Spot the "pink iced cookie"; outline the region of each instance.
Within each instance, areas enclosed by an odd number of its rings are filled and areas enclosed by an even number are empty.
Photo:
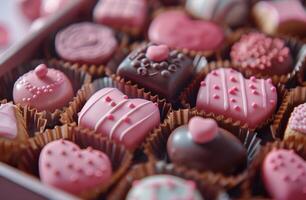
[[[15,139],[17,136],[18,132],[17,121],[15,113],[15,107],[13,104],[9,103],[5,104],[0,105],[0,137],[2,137],[10,139]]]
[[[304,160],[292,151],[286,150],[282,150],[275,150],[269,153],[266,157],[263,163],[262,170],[262,178],[264,182],[266,188],[273,199],[280,200],[306,200],[306,164]]]
[[[115,51],[118,45],[114,32],[108,27],[87,22],[83,22],[81,23],[73,24],[59,32],[56,36],[55,42],[55,46],[56,50],[60,57],[66,60],[74,62],[81,62],[89,64],[103,64],[108,61]]]
[[[142,99],[129,99],[117,89],[113,88],[104,88],[95,93],[87,102],[79,114],[78,122],[80,126],[92,129],[124,145],[130,149],[135,149],[144,139],[150,131],[160,123],[160,115],[158,107],[150,101]]]
[[[147,8],[148,10],[147,0],[100,0],[94,9],[94,19],[96,22],[120,29],[127,29],[136,30],[136,32],[141,31],[145,23],[147,16]]]
[[[222,45],[224,40],[224,34],[222,29],[217,25],[213,23],[208,21],[198,20],[192,20],[184,11],[176,10],[167,11],[160,14],[153,20],[149,28],[148,34],[150,41],[159,44],[165,44],[172,48],[185,49],[192,51],[204,51],[215,50],[219,49]]]
[[[197,98],[196,107],[201,110],[203,110],[208,113],[212,112],[218,115],[222,115],[228,118],[231,118],[235,121],[239,121],[243,124],[247,124],[249,128],[255,128],[262,123],[271,117],[276,107],[277,101],[277,92],[270,79],[266,80],[253,77],[249,79],[245,79],[242,74],[232,69],[221,68],[211,72],[206,76],[205,80],[201,82],[201,86]]]
[[[291,116],[288,124],[290,128],[301,133],[302,133],[306,134],[306,103],[304,103],[294,108],[294,110],[291,114]]]
[[[253,14],[257,22],[259,27],[265,32],[271,34],[279,33],[290,34],[305,36],[306,32],[306,13],[305,9],[299,0],[284,0],[280,1],[261,1],[256,4],[253,9]]]
[[[40,111],[44,111],[44,110],[52,112],[58,109],[62,108],[67,105],[70,100],[72,100],[74,93],[72,85],[70,81],[65,74],[58,70],[52,69],[43,64],[39,65],[33,70],[27,73],[22,76],[16,81],[14,86],[13,93],[14,102],[23,105],[28,105],[37,109]]]
[[[47,16],[61,10],[70,0],[42,0],[41,10],[40,11],[42,16]]]
[[[24,16],[25,16],[31,21],[36,19],[40,17],[40,13],[41,3],[42,0],[18,0],[19,7]]]
[[[47,144],[41,152],[39,159],[39,172],[41,181],[45,184],[53,186],[74,194],[79,194],[98,185],[108,184],[112,175],[112,165],[107,155],[102,152],[89,147],[86,149],[82,150],[75,144],[66,140],[57,140]]]

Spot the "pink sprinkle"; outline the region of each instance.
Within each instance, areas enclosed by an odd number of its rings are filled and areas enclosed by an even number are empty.
[[[206,87],[206,83],[203,81],[201,81],[200,85],[204,87],[205,85]]]
[[[270,102],[273,106],[275,104],[275,100],[270,100]]]
[[[132,103],[130,103],[129,106],[129,108],[135,108],[135,105]]]
[[[109,104],[113,107],[117,106],[116,105],[116,103],[115,102],[111,102],[111,104]]]
[[[213,97],[215,99],[219,99],[219,96],[216,94],[214,94]]]
[[[108,95],[105,99],[106,102],[110,102],[112,100]]]
[[[236,91],[234,87],[232,88],[230,88],[229,91],[230,94],[235,95]]]
[[[234,108],[236,111],[240,111],[240,107],[237,105],[235,105]]]
[[[128,99],[128,96],[126,95],[123,96],[124,99]]]
[[[252,105],[253,108],[257,108],[257,104],[253,102]]]
[[[68,154],[63,150],[61,153],[62,156],[66,156]]]
[[[114,118],[114,116],[110,114],[110,115],[107,116],[107,117],[109,120],[113,120]]]
[[[234,103],[235,102],[237,101],[233,98],[231,98],[230,101]]]
[[[47,154],[50,155],[52,154],[52,151],[51,150],[47,150]]]
[[[252,92],[252,94],[257,95],[259,93],[257,91],[253,89]]]
[[[212,73],[214,76],[218,76],[218,73],[215,71],[212,72]]]
[[[251,84],[249,85],[250,89],[256,89],[256,86],[253,84]]]
[[[255,76],[251,76],[250,79],[252,82],[256,82],[256,77]]]
[[[131,120],[127,117],[123,120],[127,123],[131,122],[129,121]]]
[[[275,92],[276,90],[276,88],[274,87],[272,87],[270,88],[272,92]]]
[[[56,176],[60,176],[60,171],[56,170],[54,172],[55,177]]]
[[[231,76],[230,79],[230,81],[235,82],[237,81],[235,77],[233,76]]]
[[[217,85],[215,85],[213,86],[215,90],[217,90],[221,88]]]
[[[268,81],[267,82],[270,84],[272,84],[272,79],[270,78],[266,80]]]

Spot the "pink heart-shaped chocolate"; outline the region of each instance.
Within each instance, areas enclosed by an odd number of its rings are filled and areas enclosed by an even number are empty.
[[[201,86],[199,90],[196,105],[198,109],[203,110],[208,113],[212,113],[230,118],[234,121],[239,121],[243,124],[247,124],[249,128],[255,128],[271,117],[276,107],[277,99],[277,93],[276,89],[272,84],[271,79],[266,80],[253,77],[249,79],[245,79],[242,74],[232,69],[225,68],[221,68],[211,72],[206,76],[205,80],[201,82]]]
[[[199,117],[193,117],[190,121],[188,125],[188,129],[190,134],[191,134],[193,141],[194,141],[201,144],[202,143],[204,143],[208,142],[212,140],[217,136],[218,132],[218,126],[215,120],[211,119],[206,119]]]
[[[160,123],[160,115],[158,107],[153,102],[143,99],[130,99],[116,88],[104,88],[95,93],[86,103],[79,114],[78,123],[79,125],[93,130],[115,141],[124,145],[128,148],[133,149],[137,148],[144,139],[150,132],[150,131]]]
[[[39,160],[39,168],[40,178],[43,183],[53,186],[74,194],[79,194],[87,189],[93,188],[98,185],[108,184],[112,175],[112,166],[108,156],[100,151],[89,148],[82,150],[75,144],[66,140],[58,140],[48,143],[41,152]]]
[[[147,48],[146,56],[151,60],[155,62],[160,62],[168,59],[169,55],[169,49],[167,45],[152,45],[154,46],[149,46],[148,50]]]
[[[283,150],[275,150],[269,153],[266,157],[263,164],[262,169],[262,176],[265,186],[269,193],[274,199],[289,200],[306,200],[306,164],[304,160],[292,151],[281,149]]]
[[[167,11],[160,14],[154,19],[149,28],[149,32],[148,32],[150,41],[159,44],[165,44],[172,48],[186,49],[191,50],[198,51],[215,50],[220,48],[223,42],[224,38],[224,34],[222,29],[217,25],[212,22],[200,20],[193,20],[186,15],[185,11],[175,10],[170,10],[172,11]]]
[[[17,121],[15,113],[15,108],[13,104],[9,103],[5,104],[2,104],[0,107],[0,137],[9,138],[7,139],[12,139],[16,138],[18,130],[17,125]]]

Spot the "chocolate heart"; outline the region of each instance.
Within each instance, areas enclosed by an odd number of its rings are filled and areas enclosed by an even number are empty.
[[[39,170],[41,181],[46,184],[56,187],[75,194],[79,194],[85,190],[94,187],[94,186],[106,184],[110,181],[112,173],[112,168],[110,160],[105,154],[100,151],[89,148],[82,150],[75,144],[66,140],[58,140],[47,144],[41,152],[39,160]]]
[[[224,34],[222,29],[217,25],[212,22],[199,20],[193,20],[187,16],[184,11],[176,10],[167,11],[160,14],[154,19],[149,28],[148,32],[150,41],[159,44],[165,44],[172,48],[185,49],[197,51],[216,50],[220,48],[223,42],[224,38]]]
[[[2,104],[0,107],[0,136],[5,138],[12,139],[16,138],[18,132],[16,115],[15,114],[15,108],[12,103],[8,103],[6,104]]]
[[[200,91],[199,89],[196,105],[198,109],[203,110],[208,113],[213,113],[218,115],[222,115],[235,121],[239,121],[243,124],[247,124],[249,128],[255,128],[271,117],[276,107],[277,99],[277,93],[276,89],[272,84],[271,79],[266,80],[253,77],[249,79],[245,79],[242,74],[232,69],[228,69],[220,68],[209,73],[201,84]]]
[[[275,150],[269,153],[266,157],[263,164],[262,169],[262,177],[266,188],[270,194],[274,199],[291,200],[306,200],[306,164],[304,160],[292,151],[282,149],[280,150]]]
[[[111,139],[123,144],[130,149],[136,148],[144,139],[151,130],[160,123],[160,116],[158,107],[153,102],[142,99],[130,99],[118,90],[115,88],[104,88],[94,94],[87,102],[79,114],[78,122],[80,126],[92,129],[101,134],[110,138]]]

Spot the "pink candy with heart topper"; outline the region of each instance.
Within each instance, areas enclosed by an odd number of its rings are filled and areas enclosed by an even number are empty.
[[[104,185],[109,183],[112,175],[112,165],[107,155],[102,152],[89,147],[83,150],[81,149],[75,144],[69,141],[61,139],[48,143],[41,152],[39,159],[39,172],[41,181],[45,184],[53,186],[74,194],[79,194],[88,189],[90,189],[98,185]]]
[[[146,56],[151,60],[155,62],[160,62],[168,59],[169,55],[169,49],[167,45],[157,45],[155,46],[151,46],[147,49]]]
[[[264,161],[262,168],[262,177],[266,188],[274,200],[306,200],[306,164],[304,160],[292,151],[282,149],[280,150],[274,150],[267,155]]]
[[[218,126],[215,120],[211,119],[206,119],[199,117],[194,117],[189,121],[188,126],[189,134],[191,134],[193,141],[198,143],[200,144],[208,142],[212,140],[217,136],[218,132]]]

